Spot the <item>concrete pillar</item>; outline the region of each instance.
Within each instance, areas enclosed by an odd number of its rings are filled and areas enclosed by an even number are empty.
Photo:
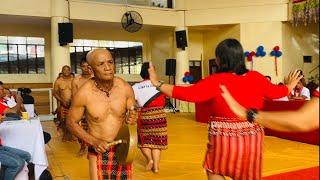
[[[70,67],[70,56],[69,47],[68,45],[62,46],[60,46],[59,40],[58,27],[58,23],[60,23],[69,22],[69,18],[68,1],[64,0],[51,0],[51,81],[54,82],[58,76],[58,75],[61,71],[61,70],[64,65],[69,65]],[[56,102],[55,98],[49,97],[53,99],[53,110],[55,110],[57,106],[57,102]]]
[[[65,65],[70,65],[70,58],[69,47],[68,45],[62,46],[60,46],[59,41],[58,27],[58,23],[69,22],[68,11],[68,2],[65,0],[51,0],[51,73],[52,81],[53,83],[60,72],[61,72],[61,68]]]
[[[179,49],[181,48],[176,48],[176,52],[175,50],[176,56],[176,75],[175,79],[176,85],[186,86],[187,84],[182,81],[185,72],[188,71],[189,71],[189,60],[188,47],[185,47],[185,50]],[[175,28],[175,32],[176,31],[186,30],[186,33],[188,45],[190,44],[188,38],[188,29],[185,25],[185,12],[183,11],[179,11],[179,14],[178,14],[180,17],[179,25]],[[180,111],[181,112],[191,112],[190,109],[191,109],[190,106],[194,105],[191,103],[186,102],[178,100],[176,100],[176,106]]]
[[[183,76],[184,78],[184,73],[187,71],[189,71],[189,62],[188,47],[185,47],[185,50],[183,50],[179,48],[176,49],[176,78],[175,78],[177,86],[178,85],[185,84],[182,80]],[[186,30],[187,37],[187,41],[189,44],[188,39],[188,31],[187,27],[176,27],[175,30],[176,31]]]

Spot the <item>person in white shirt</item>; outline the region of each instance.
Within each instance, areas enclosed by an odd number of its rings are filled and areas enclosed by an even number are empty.
[[[8,107],[11,108],[15,107],[17,105],[15,97],[12,95],[11,91],[7,88],[4,89],[5,95],[5,97],[4,98]]]
[[[302,78],[297,84],[293,90],[292,91],[290,97],[289,95],[289,99],[296,100],[310,100],[310,92],[308,88],[304,87],[304,79]]]

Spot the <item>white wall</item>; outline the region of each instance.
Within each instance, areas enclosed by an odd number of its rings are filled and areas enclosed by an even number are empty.
[[[51,4],[51,0],[0,0],[0,14],[18,15],[29,16],[51,17],[51,10],[50,8]]]
[[[260,6],[262,5],[252,6],[228,7],[224,8],[206,9],[202,9],[190,10],[186,11],[186,25],[189,26],[207,25],[224,24],[246,23],[251,22],[255,22],[278,21],[288,21],[288,4],[272,4],[268,5]]]
[[[275,67],[275,62],[274,57],[269,55],[272,50],[274,46],[278,45],[280,47],[280,51],[283,51],[282,30],[282,22],[265,22],[261,23],[246,23],[240,24],[240,39],[244,49],[244,51],[256,51],[257,46],[263,45],[266,52],[267,53],[265,57],[253,57],[253,70],[259,71],[261,74],[268,75],[272,77],[272,83],[278,83],[283,81],[283,60],[284,62],[283,56],[277,59],[278,63],[278,76],[276,76]],[[247,62],[247,68],[250,69],[250,62],[245,61]]]
[[[124,5],[93,2],[91,2],[73,0],[70,7],[71,15],[71,19],[77,19],[97,21],[112,22],[120,22],[123,15],[127,9]],[[178,12],[172,9],[155,8],[149,7],[129,6],[128,10],[133,10],[138,12],[141,14],[144,24],[151,25],[171,26],[175,26],[178,24],[179,20]]]
[[[319,75],[319,68],[310,73],[309,72],[313,69],[319,66],[319,28],[318,24],[313,24],[306,27],[302,25],[298,26],[293,26],[290,22],[282,23],[283,33],[282,32],[283,40],[283,60],[284,58],[283,65],[283,70],[284,74],[288,74],[292,69],[302,69],[306,78],[308,78],[317,74]],[[305,55],[312,56],[312,63],[303,63],[303,56]]]
[[[184,0],[184,3],[179,2],[181,0],[178,0],[179,4],[178,2],[178,5],[183,4],[186,10],[205,9],[214,9],[221,8],[221,9],[233,7],[240,7],[259,6],[264,6],[271,5],[284,4],[289,2],[289,0],[267,0],[269,1],[263,0],[216,0],[196,0],[198,1],[192,0]]]
[[[174,30],[169,30],[171,29],[167,30],[157,31],[157,30],[150,32],[150,46],[151,58],[150,60],[152,61],[156,68],[157,74],[159,78],[159,79],[163,80],[167,82],[169,77],[165,75],[165,65],[166,59],[173,58],[175,58],[175,54],[174,52],[175,48],[174,37]]]

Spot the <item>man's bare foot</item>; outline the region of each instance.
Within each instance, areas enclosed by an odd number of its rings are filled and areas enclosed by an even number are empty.
[[[77,154],[76,156],[79,157],[81,157],[85,155],[86,153],[87,152],[85,147],[83,148],[81,148]]]
[[[149,160],[148,164],[146,166],[146,170],[148,171],[152,169],[153,167],[153,160]]]

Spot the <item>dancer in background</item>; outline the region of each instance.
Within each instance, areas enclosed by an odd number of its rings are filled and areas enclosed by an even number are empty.
[[[82,86],[84,84],[93,76],[88,64],[86,60],[86,58],[84,58],[80,63],[82,74],[75,77],[72,82],[72,96],[74,97],[78,91]],[[85,142],[80,139],[78,139],[78,140],[80,144],[80,149],[78,153],[77,152],[77,156],[81,157],[82,156],[86,153],[86,146]],[[84,115],[80,122],[79,122],[82,128],[87,131],[88,129],[88,125]]]
[[[159,171],[159,166],[161,151],[167,149],[167,124],[166,115],[164,111],[165,101],[165,95],[156,89],[156,87],[152,85],[151,81],[149,79],[149,74],[148,72],[149,64],[150,63],[146,62],[142,64],[140,75],[143,79],[143,81],[134,85],[133,88],[138,105],[141,107],[140,116],[138,120],[138,146],[147,160],[146,170],[150,170],[152,169],[155,174]]]
[[[56,80],[54,84],[53,95],[57,100],[59,104],[59,114],[60,112],[59,119],[59,126],[62,130],[63,132],[63,136],[62,140],[65,141],[72,141],[72,135],[66,127],[66,119],[68,115],[71,102],[72,92],[72,82],[73,78],[71,75],[71,67],[66,65],[62,67],[62,77],[60,77]]]

